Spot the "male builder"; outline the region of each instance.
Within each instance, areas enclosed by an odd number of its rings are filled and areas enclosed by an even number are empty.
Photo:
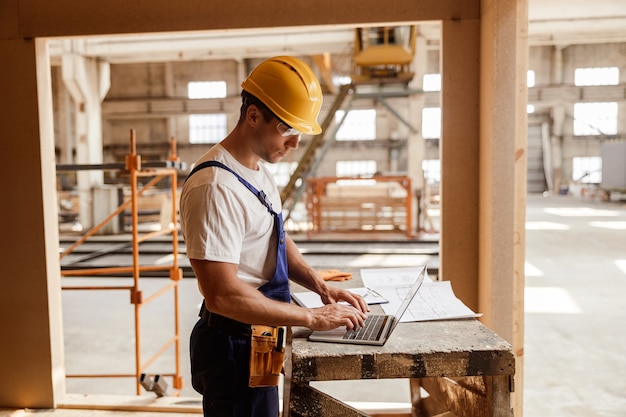
[[[327,285],[306,262],[291,239],[283,230],[280,195],[272,176],[262,162],[276,163],[297,147],[301,134],[318,134],[322,130],[317,121],[322,102],[321,86],[309,66],[294,57],[281,56],[268,59],[257,66],[242,84],[242,103],[238,123],[225,139],[213,147],[199,159],[184,185],[180,203],[180,219],[188,255],[204,300],[199,320],[192,332],[190,344],[192,384],[203,397],[204,416],[278,416],[278,390],[277,386],[255,387],[250,377],[251,327],[257,325],[280,326],[298,325],[321,330],[332,329],[344,325],[351,329],[363,324],[368,307],[362,299],[345,290]],[[290,303],[289,279],[319,294],[326,305],[315,309],[303,308]],[[351,305],[337,304],[345,300]]]

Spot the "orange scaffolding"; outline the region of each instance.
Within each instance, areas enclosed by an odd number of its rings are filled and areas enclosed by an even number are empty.
[[[134,305],[135,343],[135,372],[124,374],[66,374],[68,378],[108,378],[131,377],[135,378],[137,395],[141,395],[141,386],[139,382],[142,373],[160,356],[173,346],[175,350],[175,372],[163,373],[159,375],[173,378],[172,387],[176,390],[174,395],[178,395],[183,386],[180,362],[179,294],[178,282],[182,279],[182,270],[178,264],[178,238],[177,181],[178,171],[174,168],[156,168],[142,169],[141,156],[136,153],[136,131],[130,130],[130,152],[126,157],[123,171],[130,176],[131,198],[124,202],[106,218],[86,233],[59,255],[61,259],[68,255],[130,206],[131,210],[132,238],[132,266],[82,269],[60,271],[62,276],[78,276],[132,273],[133,285],[125,286],[63,286],[62,290],[122,290],[130,292],[130,302]],[[142,363],[140,318],[141,308],[171,290],[174,294],[174,335],[151,357]],[[172,218],[168,228],[140,235],[138,229],[138,198],[164,178],[171,178]],[[139,244],[151,238],[169,234],[172,238],[172,246],[173,260],[171,264],[158,265],[139,265]],[[169,283],[146,298],[140,288],[140,276],[142,272],[155,272],[158,271],[169,271]],[[171,138],[170,147],[169,165],[176,165],[177,161],[175,140]],[[142,177],[154,177],[140,189],[137,180]],[[97,165],[94,169],[99,169]]]
[[[376,176],[369,178],[325,177],[311,178],[307,180],[306,206],[311,226],[309,234],[347,232],[403,232],[409,238],[413,236],[412,221],[412,215],[411,181],[409,177],[403,176]]]

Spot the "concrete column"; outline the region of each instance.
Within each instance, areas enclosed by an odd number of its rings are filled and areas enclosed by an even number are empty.
[[[73,163],[73,158],[72,154],[73,146],[73,126],[71,122],[72,118],[72,108],[71,97],[64,84],[61,71],[54,71],[55,76],[54,79],[57,85],[54,105],[56,110],[57,116],[56,120],[57,124],[56,129],[58,136],[55,142],[59,148],[59,157],[57,162],[63,164],[69,164]]]
[[[552,107],[552,126],[550,138],[552,161],[552,170],[553,188],[557,193],[562,186],[567,186],[569,182],[568,178],[564,178],[563,167],[563,154],[562,150],[563,144],[563,131],[566,118],[564,105],[557,104]],[[551,85],[563,85],[563,46],[555,46],[553,49],[551,73]]]
[[[2,276],[0,280],[0,328],[3,332],[0,347],[0,406],[16,408],[53,408],[62,399],[65,392],[64,348],[62,326],[58,228],[50,68],[46,41],[16,38],[0,39],[0,61],[11,65],[0,65],[0,87],[3,103],[7,103],[0,114],[0,124],[3,130],[2,143],[4,158],[0,171],[4,186],[0,215],[4,222],[2,235],[3,249],[0,253]]]
[[[568,186],[568,178],[564,178],[563,165],[563,131],[566,120],[565,108],[561,105],[555,105],[551,110],[552,121],[551,128],[550,141],[552,153],[552,164],[553,170],[552,175],[555,193],[563,186]]]
[[[164,66],[164,80],[165,97],[176,97],[176,94],[174,86],[174,78],[172,66],[172,62],[167,62],[163,64]],[[178,143],[179,138],[178,131],[178,125],[177,121],[180,116],[171,116],[166,119],[166,127],[168,134],[168,138],[175,138]]]
[[[424,141],[421,130],[422,120],[422,111],[424,107],[424,94],[409,96],[408,105],[408,122],[413,126],[418,129],[418,133],[408,132],[408,153],[410,156],[408,159],[408,174],[411,179],[412,185],[413,211],[410,215],[412,216],[412,223],[415,232],[419,232],[420,225],[423,224],[423,219],[418,218],[418,203],[424,207],[422,198],[418,201],[417,194],[420,193],[423,198],[424,194],[424,178],[422,166],[422,162],[425,154]],[[427,54],[426,41],[424,37],[418,35],[416,38],[416,47],[412,65],[415,75],[413,79],[409,84],[409,89],[422,90],[423,86],[423,77],[426,72]]]
[[[110,86],[109,63],[96,61],[77,54],[65,54],[62,58],[62,76],[66,87],[73,99],[75,111],[75,133],[74,142],[76,150],[75,164],[98,164],[103,162],[102,129],[102,114],[101,103]],[[98,170],[77,172],[77,183],[79,194],[79,221],[86,228],[93,227],[92,189],[103,185],[103,172]],[[71,41],[77,44],[75,49],[79,49],[79,40]]]

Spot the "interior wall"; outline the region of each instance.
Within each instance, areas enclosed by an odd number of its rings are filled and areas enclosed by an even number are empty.
[[[443,22],[442,39],[442,138],[440,142],[441,162],[441,187],[440,275],[446,280],[450,280],[460,298],[474,311],[479,311],[478,288],[479,244],[479,158],[485,150],[479,149],[479,137],[480,101],[479,96],[480,78],[480,19]],[[462,170],[465,175],[457,175]],[[463,71],[456,70],[463,67]]]
[[[0,65],[0,89],[2,93],[3,110],[0,114],[0,123],[4,126],[2,139],[3,151],[7,157],[0,167],[0,174],[5,180],[3,201],[0,205],[0,215],[4,222],[2,236],[3,251],[0,255],[0,325],[3,341],[0,345],[0,406],[15,406],[39,408],[52,408],[64,394],[64,365],[60,286],[60,270],[58,258],[58,235],[50,70],[45,41],[29,39],[0,40],[0,58],[11,65]]]
[[[556,191],[561,186],[567,187],[575,182],[572,163],[574,157],[599,157],[601,143],[606,140],[623,139],[626,129],[626,98],[623,93],[626,82],[626,43],[609,43],[559,46],[534,46],[529,48],[528,69],[535,71],[535,87],[529,89],[531,94],[530,104],[534,105],[534,112],[531,116],[535,121],[548,123],[548,131],[552,136],[552,152],[556,159],[554,175],[557,179]],[[618,102],[617,135],[574,136],[574,105],[578,102],[593,102],[614,101]],[[602,67],[617,67],[620,75],[619,84],[614,86],[574,87],[575,69],[580,68],[599,68]],[[556,89],[560,89],[559,93],[555,94]]]
[[[210,144],[191,145],[189,141],[189,115],[196,113],[224,113],[227,117],[227,132],[237,124],[240,103],[240,81],[236,69],[239,64],[233,60],[213,60],[136,64],[111,64],[111,87],[103,105],[105,162],[121,162],[126,154],[130,129],[136,129],[139,152],[147,159],[166,159],[168,152],[168,139],[174,137],[177,143],[178,157],[189,166],[203,153],[207,150]],[[388,111],[384,106],[371,99],[357,99],[352,102],[352,109],[375,109],[377,113],[376,128],[378,141],[338,141],[320,164],[318,175],[335,176],[335,162],[343,160],[376,160],[379,172],[403,175],[407,173],[407,158],[399,159],[393,172],[389,147],[393,146],[404,156],[407,151],[408,128]],[[227,86],[227,97],[222,99],[188,100],[187,84],[192,81],[225,81]],[[395,98],[389,97],[385,100],[405,121],[417,119],[409,114],[408,97]],[[283,162],[297,162],[306,148],[309,137],[304,137],[298,150],[289,154]],[[325,118],[332,105],[334,95],[326,94],[320,118]],[[436,146],[427,146],[426,159],[439,159],[438,150]],[[331,61],[349,63],[351,57],[332,55]],[[439,65],[438,59],[429,65],[436,69]],[[63,147],[62,138],[57,137],[58,146]],[[311,62],[312,69],[318,71],[317,67]],[[344,70],[349,74],[351,67]],[[429,141],[430,145],[439,141]]]
[[[224,111],[228,117],[228,131],[236,124],[240,83],[237,71],[239,66],[248,67],[257,60],[244,65],[233,60],[202,61],[112,65],[112,86],[104,105],[110,114],[105,114],[104,146],[116,145],[116,155],[112,156],[110,150],[104,154],[106,162],[121,161],[126,153],[130,129],[137,129],[140,148],[143,144],[160,145],[140,150],[145,158],[164,159],[167,154],[169,136],[177,139],[181,159],[189,165],[207,148],[203,145],[186,148],[189,134],[188,115],[191,111],[187,108],[185,113],[168,113],[166,109],[174,106],[161,101],[162,112],[156,114],[147,108],[134,104],[136,100],[161,99],[183,99],[187,96],[186,85],[191,80],[223,80],[227,82],[229,98],[198,104],[197,109],[202,108],[210,111]],[[573,84],[574,69],[581,67],[618,66],[622,81],[626,79],[626,43],[596,45],[570,45],[565,47],[543,46],[530,47],[528,68],[535,72],[535,90],[547,86],[560,86],[566,88]],[[320,163],[319,175],[331,176],[335,174],[336,161],[350,159],[376,160],[380,171],[404,174],[409,163],[406,158],[408,129],[381,106],[370,100],[356,100],[353,108],[376,108],[378,112],[378,139],[396,139],[393,145],[399,152],[400,157],[392,164],[388,152],[381,152],[385,145],[366,141],[334,146],[329,156]],[[553,154],[561,156],[563,160],[559,161],[565,185],[573,180],[572,157],[599,156],[602,137],[574,137],[573,132],[573,106],[577,98],[570,95],[564,90],[561,95],[533,103],[536,111],[531,115],[535,121],[553,123],[552,113],[555,105],[564,106],[565,116],[561,130],[562,138]],[[426,73],[437,73],[440,66],[440,45],[428,45]],[[408,114],[407,98],[388,98],[388,103],[406,120],[418,118]],[[426,140],[425,159],[439,159],[438,140]],[[626,106],[619,106],[618,132],[624,132],[626,124]],[[331,58],[333,63],[350,63],[350,56],[333,54]],[[440,106],[439,101],[434,93],[427,93],[426,106]],[[299,151],[290,154],[290,161],[298,161],[308,138],[304,138]],[[327,93],[322,115],[328,110],[333,96]],[[110,113],[113,108],[130,109],[136,105],[136,111]],[[351,73],[349,68],[338,68],[339,72]],[[560,63],[557,68],[555,60],[558,55]],[[58,142],[62,135],[55,134]],[[560,75],[555,80],[555,70]]]

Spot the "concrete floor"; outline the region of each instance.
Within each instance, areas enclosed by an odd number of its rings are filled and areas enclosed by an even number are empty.
[[[626,366],[626,339],[623,295],[626,291],[626,204],[590,201],[574,197],[529,195],[527,209],[526,290],[524,396],[524,417],[626,417],[626,382],[623,377]],[[132,372],[134,365],[132,314],[127,292],[109,292],[63,291],[63,299],[67,373],[100,372]],[[323,383],[318,386],[345,401],[358,402],[374,400],[387,403],[391,407],[403,407],[410,403],[407,380]],[[134,398],[134,382],[127,378],[111,379],[67,378],[67,391],[71,402],[109,403],[117,398],[123,401]],[[195,321],[200,300],[194,279],[184,279],[180,286],[180,309],[182,342],[181,365],[185,385],[180,398],[193,410],[199,404],[200,397],[190,388],[187,349],[187,337]],[[142,344],[147,359],[166,339],[172,326],[170,297],[165,296],[148,306],[142,316]],[[54,410],[0,410],[0,417],[21,417],[36,413],[38,417],[106,417],[167,417],[186,414],[58,409]],[[105,279],[66,278],[64,284],[123,284],[129,281],[123,278]],[[165,354],[150,367],[165,373],[174,367],[173,354]],[[144,297],[161,288],[165,279],[142,279]],[[385,256],[385,266],[410,266],[411,256]],[[356,255],[350,261],[352,267],[372,267],[369,255]],[[147,400],[155,396],[143,393],[141,398]]]
[[[528,200],[527,209],[525,329],[525,348],[524,415],[528,417],[578,417],[587,416],[620,417],[626,416],[626,381],[623,376],[626,369],[626,313],[624,298],[626,291],[626,204],[586,202],[569,197],[556,196],[548,198],[532,196]]]

